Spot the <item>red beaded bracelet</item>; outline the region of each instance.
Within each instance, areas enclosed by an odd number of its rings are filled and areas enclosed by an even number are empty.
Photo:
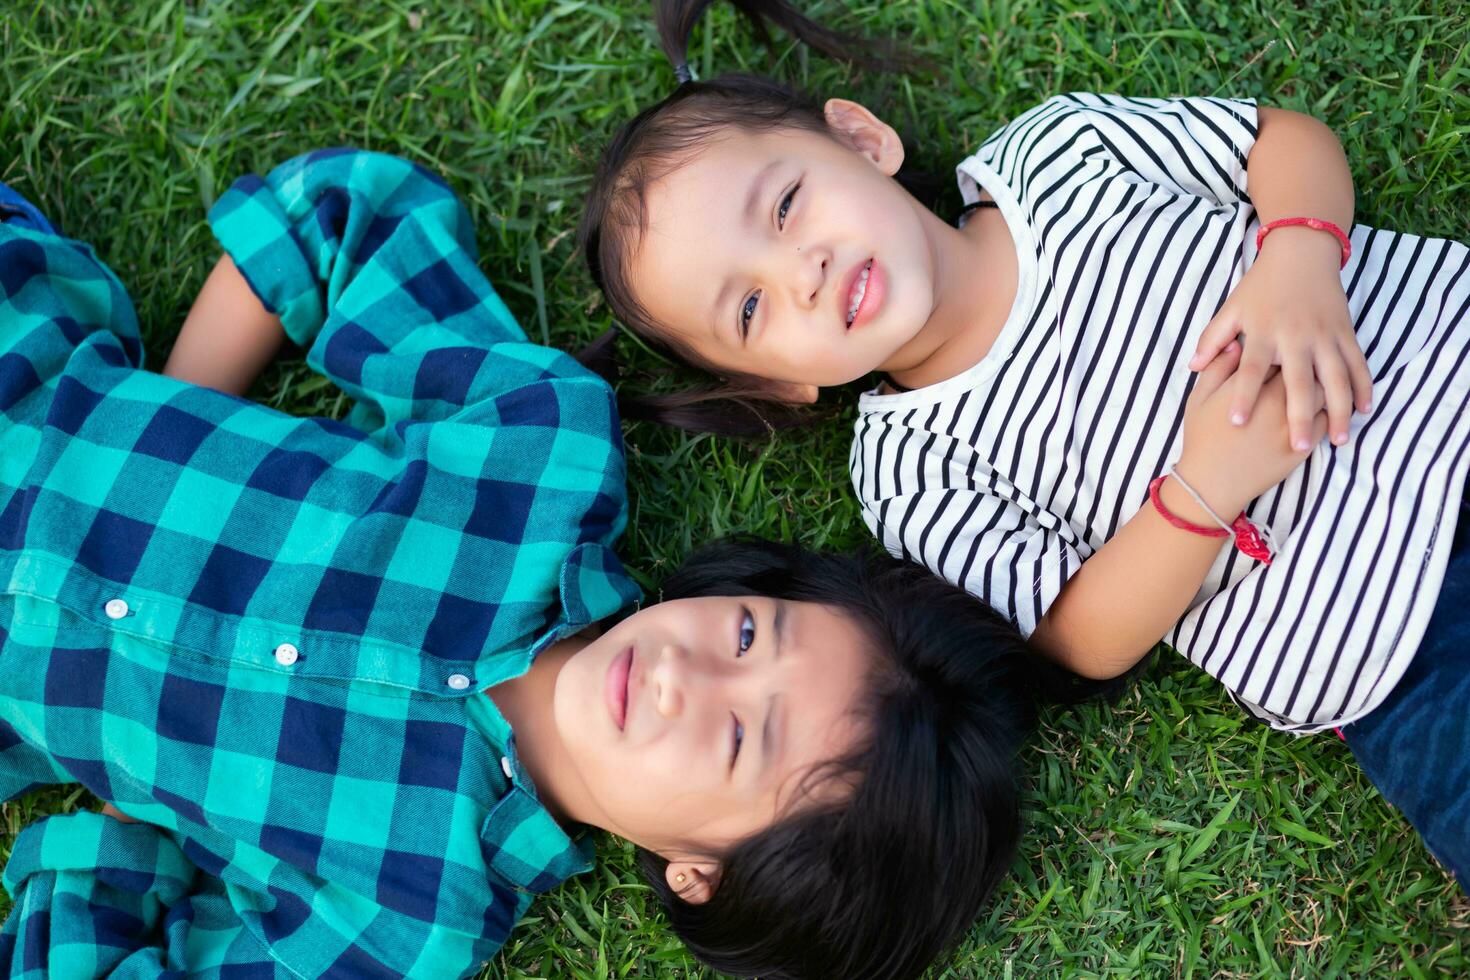
[[[1194,524],[1173,514],[1163,503],[1159,488],[1170,474],[1164,474],[1151,481],[1148,490],[1151,502],[1160,515],[1172,526],[1207,537],[1222,538],[1233,535],[1235,547],[1248,557],[1268,565],[1272,562],[1272,549],[1260,530],[1243,511],[1226,527],[1206,527]],[[1181,486],[1187,486],[1180,480]]]
[[[1256,248],[1259,253],[1263,242],[1269,232],[1277,227],[1296,226],[1305,226],[1314,230],[1326,231],[1334,235],[1340,243],[1342,254],[1340,269],[1346,266],[1352,253],[1350,240],[1339,226],[1329,221],[1308,217],[1289,217],[1275,220],[1261,226],[1258,230],[1256,238]]]

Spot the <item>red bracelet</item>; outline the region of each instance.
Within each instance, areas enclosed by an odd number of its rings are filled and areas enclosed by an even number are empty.
[[[1258,230],[1256,238],[1256,248],[1259,253],[1263,242],[1269,232],[1277,227],[1296,226],[1305,226],[1314,230],[1326,231],[1334,235],[1340,243],[1342,255],[1340,269],[1346,266],[1352,253],[1350,240],[1339,226],[1329,221],[1308,217],[1289,217],[1275,220],[1261,226]]]
[[[1243,511],[1233,521],[1229,530],[1222,527],[1206,527],[1194,524],[1170,512],[1162,501],[1160,487],[1169,475],[1164,474],[1151,481],[1148,488],[1150,499],[1156,510],[1171,526],[1203,536],[1215,538],[1234,536],[1235,547],[1248,557],[1269,565],[1272,559],[1271,549],[1259,530]]]

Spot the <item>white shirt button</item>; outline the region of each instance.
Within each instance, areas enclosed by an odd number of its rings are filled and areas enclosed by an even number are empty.
[[[500,762],[502,770],[507,779],[513,780],[513,772],[511,762],[508,756],[502,756]]]
[[[274,656],[278,663],[284,666],[291,666],[299,659],[299,651],[293,644],[287,643],[282,643],[274,650]]]
[[[104,607],[105,614],[109,619],[118,620],[127,616],[130,610],[127,602],[120,598],[114,598],[107,601]]]
[[[460,674],[453,674],[448,677],[447,683],[450,688],[456,690],[466,690],[470,685],[470,680],[466,675]]]

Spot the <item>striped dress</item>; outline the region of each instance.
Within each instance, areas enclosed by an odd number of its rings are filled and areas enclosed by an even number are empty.
[[[993,135],[957,169],[966,201],[985,191],[997,202],[1017,249],[1019,273],[1015,303],[991,350],[973,368],[912,393],[863,395],[849,464],[866,522],[890,551],[920,562],[988,601],[1029,634],[1072,574],[1146,503],[1148,482],[1180,457],[1183,410],[1195,376],[1186,367],[1203,330],[1254,260],[1257,216],[1247,190],[1246,160],[1258,130],[1253,100],[1145,99],[1075,93],[1048,99]],[[1278,728],[1308,733],[1360,718],[1385,698],[1414,656],[1439,592],[1470,455],[1470,247],[1357,225],[1351,230],[1352,258],[1341,274],[1356,332],[1374,379],[1374,410],[1354,415],[1345,447],[1322,442],[1284,482],[1249,505],[1251,519],[1270,527],[1281,549],[1268,567],[1223,547],[1189,610],[1163,640],[1223,683],[1246,711]]]

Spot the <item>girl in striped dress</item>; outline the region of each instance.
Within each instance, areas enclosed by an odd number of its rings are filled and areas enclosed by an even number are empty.
[[[625,126],[606,151],[582,226],[586,255],[617,316],[728,382],[722,394],[795,403],[879,371],[883,382],[861,397],[850,464],[865,521],[891,551],[922,563],[1003,611],[1050,657],[1083,676],[1125,674],[1162,639],[1225,685],[1247,713],[1298,734],[1338,728],[1369,775],[1464,885],[1470,866],[1470,518],[1464,499],[1470,454],[1470,250],[1463,244],[1354,225],[1352,180],[1339,141],[1317,120],[1240,98],[1163,99],[1072,93],[1046,100],[991,136],[956,168],[969,220],[951,227],[894,180],[905,153],[896,132],[862,106],[840,98],[818,104],[768,80],[741,75],[690,81],[682,53],[702,3],[661,3],[660,31],[682,84]],[[782,4],[745,3],[828,53],[845,56],[841,39]]]

